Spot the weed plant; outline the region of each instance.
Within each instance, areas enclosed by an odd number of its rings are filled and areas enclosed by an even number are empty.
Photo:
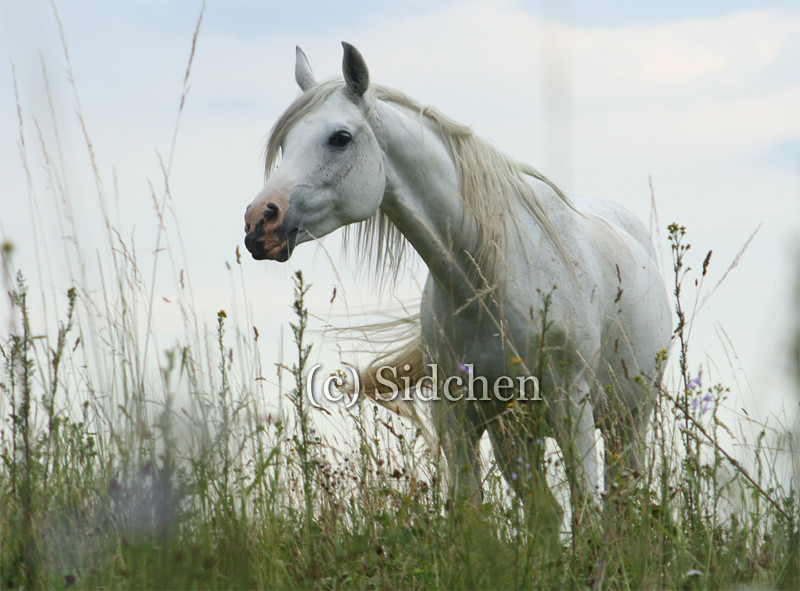
[[[11,333],[2,335],[0,466],[0,587],[12,588],[323,588],[615,588],[800,588],[800,511],[794,486],[781,483],[775,470],[780,454],[797,450],[790,434],[763,427],[753,442],[737,438],[721,418],[729,389],[690,369],[692,348],[683,285],[693,279],[685,228],[669,226],[677,320],[675,353],[680,370],[676,385],[659,390],[651,433],[639,443],[647,448],[642,472],[607,483],[602,505],[568,535],[552,536],[552,522],[510,493],[496,466],[487,463],[481,504],[451,501],[440,451],[425,448],[421,432],[366,402],[347,413],[349,444],[337,447],[326,436],[327,414],[309,407],[305,381],[309,359],[307,285],[301,273],[295,276],[292,366],[277,365],[281,412],[267,411],[259,332],[233,325],[223,309],[212,319],[194,316],[188,277],[176,272],[186,340],[164,351],[164,363],[154,368],[152,352],[160,340],[152,320],[154,285],[143,278],[135,249],[105,215],[112,269],[99,290],[91,289],[79,270],[50,308],[60,310],[60,321],[51,329],[31,304],[31,283],[13,267],[13,246],[3,245],[3,266],[15,323]],[[177,259],[183,254],[172,247],[181,237],[166,235],[165,218],[170,210],[169,164],[165,163],[163,192],[156,197],[159,244]],[[539,452],[524,460],[525,468],[551,472],[559,457]],[[105,192],[95,165],[100,208],[105,208]],[[197,327],[216,319],[215,332],[207,336]],[[710,252],[696,281],[699,287],[710,265]],[[86,267],[77,245],[64,245],[78,256],[79,269]],[[654,360],[654,372],[665,366],[665,351]],[[67,192],[54,195],[55,204],[70,202]],[[748,449],[749,460],[729,449]],[[92,146],[78,108],[88,150]],[[185,103],[189,67],[179,113]]]

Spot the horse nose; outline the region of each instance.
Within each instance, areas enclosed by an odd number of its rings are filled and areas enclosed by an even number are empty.
[[[245,232],[249,232],[254,229],[261,228],[265,226],[271,226],[268,222],[276,220],[280,217],[281,211],[277,203],[269,201],[259,215],[254,209],[252,205],[248,206],[245,213]],[[264,230],[268,232],[270,228]]]
[[[251,204],[245,211],[245,234],[244,245],[255,258],[262,258],[282,242],[277,235],[277,231],[283,220],[283,212],[278,203],[270,201],[261,207]]]
[[[245,237],[244,242],[245,246],[250,253],[255,253],[263,249],[263,245],[262,240],[263,235],[258,235],[258,233],[248,233]]]
[[[266,220],[270,220],[278,216],[279,210],[277,203],[268,203],[262,217]]]

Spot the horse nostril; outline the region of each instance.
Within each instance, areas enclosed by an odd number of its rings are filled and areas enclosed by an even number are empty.
[[[246,223],[244,229],[245,233],[248,233],[250,230],[250,224],[248,223]]]
[[[266,209],[263,214],[264,219],[269,220],[274,218],[278,216],[279,210],[277,204],[273,203],[268,203]]]

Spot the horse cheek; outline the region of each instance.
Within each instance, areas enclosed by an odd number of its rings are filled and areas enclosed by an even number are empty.
[[[347,176],[352,188],[349,201],[351,213],[350,223],[365,220],[377,212],[380,206],[385,189],[385,179],[383,172],[382,160],[374,154],[365,154],[360,157],[360,161],[347,171]]]

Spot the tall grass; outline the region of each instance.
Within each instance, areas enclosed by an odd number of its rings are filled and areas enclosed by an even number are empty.
[[[181,300],[176,305],[186,328],[184,340],[161,352],[163,363],[153,362],[160,335],[152,319],[155,273],[146,280],[137,251],[106,214],[106,196],[96,164],[92,164],[112,259],[99,290],[89,286],[79,245],[65,244],[80,263],[56,299],[44,298],[49,309],[59,310],[59,322],[47,324],[40,306],[31,305],[31,282],[14,269],[12,245],[2,247],[7,290],[16,327],[2,338],[0,506],[4,507],[0,540],[0,585],[5,588],[644,588],[800,587],[797,490],[781,482],[774,468],[781,453],[798,449],[788,433],[776,439],[765,425],[753,442],[741,439],[721,419],[729,390],[692,371],[691,318],[681,286],[694,278],[700,285],[710,263],[706,257],[696,278],[684,227],[669,226],[676,308],[679,375],[675,386],[660,391],[642,474],[606,483],[603,505],[568,536],[554,536],[548,515],[521,504],[491,463],[486,466],[482,504],[454,502],[448,494],[442,455],[425,447],[421,433],[367,403],[353,412],[340,411],[348,425],[348,442],[331,444],[325,412],[309,408],[306,387],[309,355],[307,294],[312,287],[296,274],[292,330],[294,353],[290,368],[277,363],[281,413],[265,407],[265,379],[257,332],[237,326],[223,309],[211,318],[197,318],[184,271],[174,273]],[[179,235],[168,235],[170,156],[164,166],[163,190],[154,193],[158,243],[172,259],[183,258]],[[561,460],[549,452],[533,459],[533,469],[550,470]],[[54,184],[54,203],[67,204],[70,197],[63,184]],[[190,60],[177,116],[187,100]],[[54,175],[66,175],[44,153]],[[87,150],[92,145],[79,109]],[[207,321],[216,326],[210,335],[200,329]],[[750,458],[730,452],[734,444]]]

